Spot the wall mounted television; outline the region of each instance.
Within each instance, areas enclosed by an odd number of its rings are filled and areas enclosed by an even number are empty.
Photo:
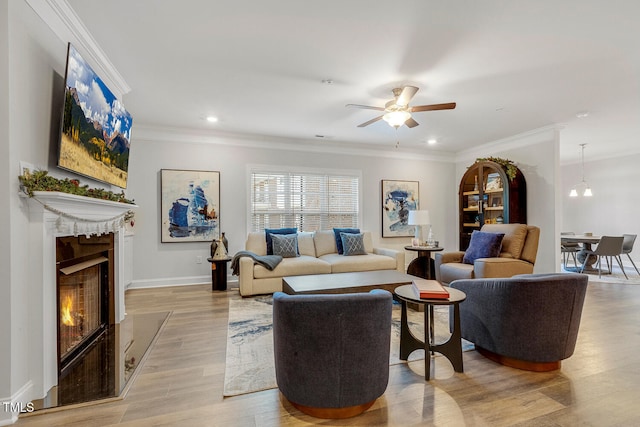
[[[65,95],[58,154],[58,167],[87,177],[102,182],[123,188],[127,186],[129,156],[130,152],[130,135],[132,123],[131,115],[126,111],[121,103],[73,46],[69,42],[65,78]]]

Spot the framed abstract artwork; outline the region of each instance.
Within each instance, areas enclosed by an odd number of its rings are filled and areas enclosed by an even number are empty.
[[[219,237],[220,187],[220,173],[216,171],[206,171],[161,169],[161,242],[202,242],[209,241]]]
[[[382,180],[381,182],[382,208],[382,237],[412,237],[415,233],[415,226],[408,224],[409,211],[419,209],[419,181]]]

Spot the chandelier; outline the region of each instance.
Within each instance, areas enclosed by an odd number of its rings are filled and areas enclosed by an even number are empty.
[[[591,189],[587,183],[584,177],[584,149],[587,144],[585,143],[580,144],[581,148],[581,163],[582,177],[582,181],[571,189],[569,196],[572,197],[578,197],[578,188],[583,189],[582,195],[585,197],[590,197],[593,195]]]

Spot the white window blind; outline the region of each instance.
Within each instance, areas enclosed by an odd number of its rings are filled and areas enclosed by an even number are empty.
[[[260,231],[266,228],[297,227],[299,231],[313,231],[338,227],[358,227],[359,211],[359,176],[351,176],[344,174],[288,172],[280,172],[252,170],[250,176],[251,196],[251,231]]]

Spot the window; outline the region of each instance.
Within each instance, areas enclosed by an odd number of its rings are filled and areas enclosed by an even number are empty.
[[[303,172],[262,170],[255,168],[250,171],[250,230],[260,231],[266,228],[297,227],[301,231],[312,231],[337,227],[358,227],[360,196],[359,198],[360,173],[337,171],[335,173],[326,171]]]

